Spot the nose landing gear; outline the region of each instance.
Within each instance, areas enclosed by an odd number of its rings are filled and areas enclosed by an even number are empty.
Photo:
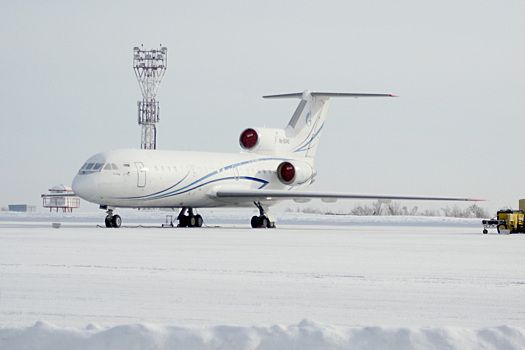
[[[113,209],[108,209],[106,213],[107,213],[107,215],[105,219],[105,224],[107,228],[117,228],[121,227],[122,220],[120,216],[118,215],[113,215]]]

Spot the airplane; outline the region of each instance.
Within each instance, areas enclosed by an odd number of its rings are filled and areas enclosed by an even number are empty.
[[[257,206],[260,215],[251,217],[252,228],[274,228],[277,220],[268,207],[284,200],[293,200],[302,204],[316,198],[326,202],[333,202],[339,199],[375,199],[385,202],[400,200],[475,201],[477,199],[459,198],[347,194],[339,193],[302,191],[314,182],[317,172],[314,166],[314,159],[324,125],[331,98],[396,97],[390,94],[312,92],[308,90],[301,93],[262,96],[267,99],[298,98],[300,102],[285,129],[271,128],[246,128],[240,135],[239,142],[242,149],[241,153],[224,153],[134,149],[119,149],[95,154],[85,162],[73,180],[72,188],[75,195],[89,202],[98,204],[106,212],[105,227],[119,228],[122,222],[121,217],[113,212],[118,208],[166,208],[179,209],[178,222],[180,227],[202,227],[203,217],[196,213],[196,208]]]

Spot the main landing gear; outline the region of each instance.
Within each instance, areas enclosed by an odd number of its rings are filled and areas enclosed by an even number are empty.
[[[108,209],[106,213],[107,213],[107,215],[105,219],[105,224],[107,228],[118,228],[121,226],[122,220],[120,216],[118,215],[113,215],[113,209]]]
[[[254,202],[254,203],[257,207],[259,209],[260,215],[258,216],[253,216],[251,220],[251,224],[252,228],[276,228],[275,224],[276,220],[274,216],[270,213],[268,206],[264,205],[259,202]]]
[[[183,207],[179,214],[177,218],[179,221],[179,227],[202,227],[203,223],[203,219],[201,215],[197,214],[197,216],[192,208],[188,207]]]

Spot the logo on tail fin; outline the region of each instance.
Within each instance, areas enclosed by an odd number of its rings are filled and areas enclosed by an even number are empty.
[[[311,126],[311,112],[308,112],[307,116],[306,117],[306,124],[309,126]]]

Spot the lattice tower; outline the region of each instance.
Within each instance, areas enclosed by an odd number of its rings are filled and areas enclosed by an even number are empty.
[[[140,86],[143,97],[142,101],[138,101],[138,124],[142,126],[141,135],[141,149],[156,149],[156,125],[160,120],[159,116],[160,112],[159,103],[156,99],[156,95],[160,84],[167,68],[167,48],[161,45],[160,49],[145,50],[143,46],[134,48],[134,70]]]

